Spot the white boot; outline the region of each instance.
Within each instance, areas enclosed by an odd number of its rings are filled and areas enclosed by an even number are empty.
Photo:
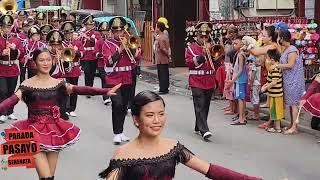
[[[69,113],[71,117],[77,117],[77,114],[73,111]]]
[[[8,119],[13,120],[18,120],[18,119],[14,114],[10,114],[8,117]]]
[[[115,145],[119,145],[121,142],[121,134],[116,134],[113,139],[113,141]]]
[[[4,122],[7,120],[7,116],[3,115],[1,115],[0,118],[0,124],[6,123]]]
[[[130,138],[129,138],[122,133],[120,135],[122,141],[125,142],[130,140]]]
[[[111,99],[109,98],[105,100],[104,99],[104,104],[107,105],[109,105],[111,103]]]

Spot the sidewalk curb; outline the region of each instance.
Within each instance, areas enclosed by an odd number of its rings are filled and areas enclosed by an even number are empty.
[[[170,94],[180,95],[188,97],[191,99],[192,99],[191,94],[191,92],[188,86],[188,82],[183,83],[183,84],[187,84],[182,87],[176,85],[175,82],[180,81],[180,82],[183,80],[179,79],[179,80],[172,78],[172,73],[169,74],[170,90]],[[150,68],[145,67],[141,67],[141,73],[143,77],[146,77],[154,79],[158,79],[157,73],[152,70],[157,68],[154,66]],[[298,127],[299,131],[311,135],[318,137],[320,137],[320,131],[312,129],[311,128],[310,126],[301,125],[301,123]],[[263,115],[269,116],[269,114],[268,110],[264,108],[260,108],[260,113],[265,114]],[[283,121],[282,121],[284,125],[289,126],[291,121],[285,120]],[[250,111],[253,111],[253,107],[248,107],[246,108]],[[142,81],[143,83],[152,84],[152,83]],[[172,72],[172,68],[170,68],[171,70]]]

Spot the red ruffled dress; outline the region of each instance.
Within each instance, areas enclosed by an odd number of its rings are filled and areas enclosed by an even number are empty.
[[[62,100],[67,97],[66,86],[65,81],[61,81],[59,84],[54,87],[50,88],[36,88],[20,85],[19,89],[22,91],[22,99],[26,104],[28,108],[28,119],[17,122],[11,125],[14,129],[21,130],[33,130],[39,134],[40,147],[41,151],[60,151],[64,149],[77,142],[79,138],[81,129],[72,123],[64,120],[60,118],[60,106],[63,101]]]

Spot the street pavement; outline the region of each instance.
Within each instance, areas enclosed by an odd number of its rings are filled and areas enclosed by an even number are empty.
[[[193,134],[193,130],[195,118],[193,104],[191,98],[186,96],[182,96],[173,93],[163,96],[166,104],[167,124],[162,136],[177,139],[199,157],[213,163],[247,174],[263,178],[267,180],[320,180],[320,175],[319,171],[320,163],[320,144],[315,143],[319,138],[303,133],[291,136],[285,136],[281,134],[271,134],[257,128],[258,122],[251,122],[246,126],[231,126],[231,116],[225,117],[221,109],[226,103],[223,101],[213,101],[211,104],[208,122],[213,135],[210,142],[204,142],[200,136]],[[70,120],[82,129],[80,140],[77,144],[66,150],[60,153],[55,179],[60,180],[93,180],[98,179],[97,175],[102,170],[107,167],[114,150],[118,147],[112,144],[113,133],[112,135],[111,107],[103,105],[102,97],[98,96],[88,99],[83,96],[78,98],[77,117]],[[17,168],[13,168],[6,171],[0,171],[0,180],[34,180],[38,178],[34,169]],[[205,176],[191,170],[180,163],[176,171],[176,180],[199,180],[206,179]],[[125,124],[125,131],[126,135],[132,138],[136,136],[138,131],[133,124],[132,119],[128,114]],[[27,114],[26,104],[20,103],[15,108],[16,115],[20,118],[25,118]],[[154,85],[144,82],[138,82],[137,88],[137,92],[148,89],[153,91]],[[10,120],[6,124],[0,125],[0,131],[8,127]],[[100,80],[96,78],[95,86],[100,86]],[[80,84],[84,84],[82,76]]]

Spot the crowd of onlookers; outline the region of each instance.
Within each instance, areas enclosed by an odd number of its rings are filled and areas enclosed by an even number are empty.
[[[221,40],[225,49],[224,66],[219,67],[217,73],[224,73],[225,79],[223,86],[223,96],[229,101],[229,105],[224,108],[226,115],[235,115],[232,125],[246,125],[248,120],[260,120],[260,108],[264,106],[269,108],[269,120],[259,125],[259,128],[265,129],[269,132],[276,133],[293,134],[297,133],[297,119],[300,100],[305,90],[305,83],[304,76],[303,61],[298,49],[291,44],[292,39],[290,33],[284,23],[280,22],[263,28],[259,33],[258,37],[254,39],[248,36],[240,36],[236,27],[232,25],[228,27],[228,35]],[[289,108],[291,122],[291,127],[282,127],[281,122],[285,117],[285,108]],[[246,105],[249,101],[253,106],[254,112],[252,117],[247,117]],[[267,94],[266,103],[262,102],[260,98]],[[263,44],[259,46],[257,42],[262,40]]]

